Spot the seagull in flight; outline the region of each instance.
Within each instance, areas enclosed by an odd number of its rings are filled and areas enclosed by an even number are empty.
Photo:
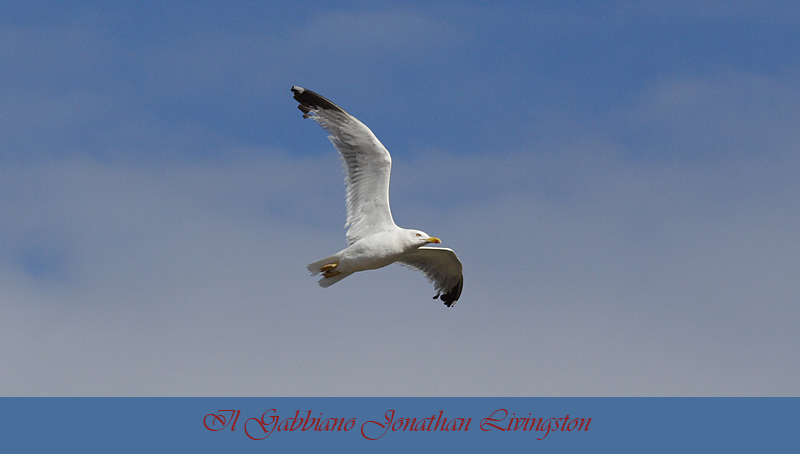
[[[433,283],[436,293],[433,299],[440,298],[447,307],[453,306],[461,295],[463,284],[462,264],[452,249],[428,246],[441,243],[439,238],[430,236],[423,231],[398,227],[393,220],[389,204],[389,184],[391,169],[391,155],[368,127],[326,98],[310,90],[294,85],[291,90],[304,117],[315,121],[330,134],[328,138],[339,153],[345,170],[346,199],[346,236],[348,247],[328,257],[309,264],[308,269],[312,275],[321,275],[319,286],[327,287],[358,271],[377,269],[395,263],[420,271]]]

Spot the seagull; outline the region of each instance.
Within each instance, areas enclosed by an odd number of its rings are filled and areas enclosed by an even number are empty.
[[[381,268],[394,263],[422,272],[434,286],[436,294],[433,298],[440,298],[447,307],[452,307],[460,297],[463,285],[462,264],[452,249],[426,245],[442,243],[440,239],[419,230],[400,228],[393,221],[389,204],[389,184],[391,169],[391,155],[367,126],[326,98],[310,90],[294,85],[291,90],[304,117],[315,121],[330,134],[328,138],[340,154],[345,172],[346,200],[346,238],[349,246],[333,255],[309,264],[308,269],[313,276],[322,275],[318,283],[325,288],[356,272]]]

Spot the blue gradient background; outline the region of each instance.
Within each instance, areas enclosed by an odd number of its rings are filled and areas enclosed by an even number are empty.
[[[0,394],[7,396],[797,396],[800,371],[800,209],[800,9],[795,2],[501,2],[488,6],[479,2],[77,2],[4,2],[0,4],[0,348]],[[305,265],[340,249],[344,242],[344,194],[339,159],[320,128],[302,118],[288,90],[293,83],[320,92],[365,122],[393,154],[392,209],[398,225],[423,229],[457,251],[465,266],[464,295],[453,309],[431,300],[434,291],[421,275],[396,266],[355,275],[324,291],[306,272]]]

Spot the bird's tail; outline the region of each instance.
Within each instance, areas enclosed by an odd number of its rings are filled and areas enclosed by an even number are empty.
[[[321,273],[321,268],[325,265],[333,263],[338,263],[339,258],[335,255],[314,262],[308,265],[307,268],[311,275],[315,276]]]
[[[338,263],[339,258],[335,255],[314,262],[308,265],[307,268],[312,275],[315,276],[321,274],[321,268],[326,265],[334,263]],[[328,277],[322,277],[318,282],[320,286],[324,288],[328,287],[350,275],[352,273],[341,273],[334,276]]]
[[[317,282],[321,287],[326,288],[345,278],[351,274],[349,273],[341,273],[337,275],[330,277],[323,277]]]

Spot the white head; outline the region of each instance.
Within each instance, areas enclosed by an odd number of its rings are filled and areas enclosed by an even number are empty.
[[[430,243],[441,243],[441,240],[438,238],[429,236],[427,233],[417,230],[408,230],[412,243],[413,244],[418,247]]]

